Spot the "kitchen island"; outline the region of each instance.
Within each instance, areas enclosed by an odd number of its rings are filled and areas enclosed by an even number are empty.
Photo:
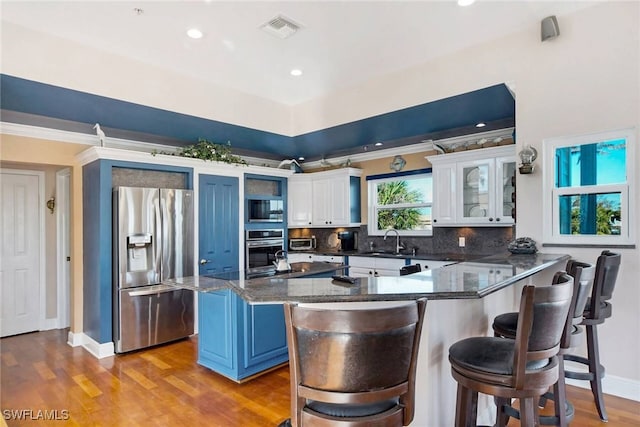
[[[399,277],[361,277],[353,284],[337,282],[328,277],[276,276],[248,280],[241,271],[214,277],[190,277],[169,281],[175,286],[193,289],[203,294],[214,292],[231,292],[253,307],[287,301],[303,303],[353,303],[364,304],[368,302],[413,300],[425,296],[428,300],[418,359],[416,386],[416,409],[412,427],[437,427],[454,425],[456,384],[451,376],[448,355],[448,347],[462,338],[491,335],[491,320],[500,313],[517,310],[522,286],[527,282],[546,286],[548,281],[533,281],[533,276],[544,271],[550,274],[562,269],[569,256],[560,254],[515,255],[504,253]],[[480,396],[478,403],[479,423],[493,424],[492,401],[488,396]],[[335,263],[324,268],[339,268]]]
[[[203,292],[208,292],[223,289],[231,289],[249,303],[269,303],[290,301],[305,303],[384,301],[411,300],[425,297],[430,300],[481,298],[511,285],[568,259],[568,255],[538,253],[530,255],[502,253],[424,271],[406,276],[394,277],[367,277],[357,278],[353,284],[331,280],[329,274],[347,267],[341,264],[304,262],[291,264],[293,270],[289,273],[279,274],[274,273],[266,277],[253,278],[241,271],[219,273],[214,276],[199,276],[171,279],[162,283]]]

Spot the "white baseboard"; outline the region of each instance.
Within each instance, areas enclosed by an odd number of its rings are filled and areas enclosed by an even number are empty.
[[[604,393],[615,396],[640,402],[640,381],[625,378],[611,375],[606,374],[602,380],[602,388]],[[590,389],[590,382],[585,380],[578,380],[566,378],[566,384],[586,389]],[[565,370],[569,370],[577,372],[588,372],[584,366],[568,361],[567,360]]]
[[[77,347],[82,345],[83,335],[82,333],[74,333],[70,331],[68,333],[68,339],[67,344],[73,347]]]
[[[90,337],[83,333],[75,333],[69,332],[68,339],[68,344],[73,347],[81,346],[95,357],[101,359],[115,355],[113,342],[103,343],[102,344],[97,342]]]

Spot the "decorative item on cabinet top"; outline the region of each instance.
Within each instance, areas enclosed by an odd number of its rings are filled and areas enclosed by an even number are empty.
[[[201,159],[207,161],[214,161],[231,164],[247,165],[247,162],[239,156],[232,154],[231,149],[231,142],[229,141],[225,144],[214,143],[203,138],[199,138],[197,144],[194,144],[183,147],[174,152],[158,151],[154,150],[150,153],[154,156],[160,154]]]

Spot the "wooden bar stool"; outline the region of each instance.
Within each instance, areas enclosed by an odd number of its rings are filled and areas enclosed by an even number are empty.
[[[590,381],[591,389],[600,418],[604,421],[608,420],[603,397],[601,381],[605,373],[605,367],[600,363],[597,327],[612,315],[612,305],[608,302],[612,297],[621,261],[621,255],[605,250],[598,258],[596,265],[595,277],[590,298],[587,302],[580,325],[584,325],[586,330],[587,344],[587,357],[566,354],[563,359],[587,365],[590,372],[583,372],[565,371],[566,378]]]
[[[567,273],[574,279],[573,292],[570,307],[562,337],[558,356],[559,374],[558,380],[553,387],[553,393],[545,393],[539,406],[543,407],[547,399],[554,399],[555,412],[553,416],[539,416],[540,425],[556,425],[564,427],[572,420],[574,413],[573,406],[566,399],[566,394],[564,376],[564,356],[569,349],[577,345],[578,337],[582,331],[578,326],[582,320],[583,313],[589,293],[591,290],[595,274],[595,266],[569,259],[566,266]],[[507,338],[516,339],[518,313],[506,313],[495,317],[493,324],[494,335]],[[520,419],[519,411],[508,405],[504,409],[507,415]]]
[[[558,379],[558,360],[557,355],[573,292],[573,278],[562,271],[554,277],[554,285],[541,287],[527,286],[523,288],[518,319],[516,340],[499,337],[475,337],[459,341],[449,348],[449,358],[452,369],[452,375],[458,384],[455,427],[476,426],[478,392],[495,396],[497,404],[496,426],[504,427],[509,417],[503,413],[504,404],[515,398],[520,400],[521,425],[526,427],[538,425],[538,400]]]
[[[322,308],[285,303],[285,315],[290,361],[291,401],[291,419],[283,422],[280,426],[307,427],[399,427],[409,425],[414,416],[415,376],[418,350],[426,303],[425,298],[417,301],[394,303],[389,307],[382,307]]]

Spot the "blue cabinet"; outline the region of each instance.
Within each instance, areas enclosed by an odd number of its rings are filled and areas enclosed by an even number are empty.
[[[199,329],[198,352],[198,363],[236,381],[240,381],[288,360],[283,308],[281,304],[257,305],[249,305],[229,289],[214,292],[198,294]],[[200,207],[199,220],[200,274],[212,274],[219,271],[238,271],[239,231],[238,205],[239,199],[238,178],[200,175]]]
[[[283,304],[250,305],[230,290],[223,290],[209,293],[199,293],[199,342],[198,363],[234,380],[240,381],[268,369],[288,361],[288,351],[285,330]]]

